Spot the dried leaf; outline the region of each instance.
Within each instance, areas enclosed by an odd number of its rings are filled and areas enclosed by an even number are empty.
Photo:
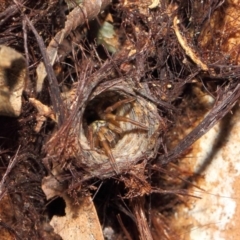
[[[83,25],[87,21],[91,20],[97,16],[100,12],[102,10],[110,3],[110,0],[93,0],[91,1],[87,0],[89,1],[84,1],[78,6],[73,9],[69,14],[65,23],[65,27],[59,32],[58,32],[52,40],[47,48],[47,53],[49,57],[51,65],[52,64],[53,65],[56,60],[58,53],[59,46],[61,45],[65,38],[69,35],[71,31],[75,30],[78,26]],[[47,73],[43,63],[42,61],[37,68],[36,73],[37,71],[37,84],[36,89],[39,93],[42,89],[42,85]]]
[[[114,30],[114,28],[112,24],[106,21],[105,21],[101,27],[98,34],[98,38],[97,40],[98,44],[101,44],[105,46],[109,52],[114,53],[119,49],[119,44],[118,39]]]
[[[20,115],[22,103],[21,97],[26,81],[26,63],[24,57],[18,52],[11,48],[6,46],[0,45],[0,115],[10,116],[17,117]]]
[[[53,217],[50,223],[54,229],[55,233],[59,234],[62,238],[64,240],[87,239],[104,240],[101,227],[93,201],[90,197],[83,197],[76,200],[80,202],[78,204],[74,204],[73,199],[68,196],[66,192],[65,186],[61,184],[57,179],[52,176],[44,177],[42,188],[48,199],[52,198],[56,196],[61,196],[64,200],[66,204],[65,212],[65,216],[53,216]]]
[[[54,229],[55,232],[61,236],[63,240],[89,239],[98,240],[104,240],[103,236],[101,226],[99,222],[95,207],[91,198],[86,196],[79,205],[73,205],[70,199],[65,196],[64,199],[66,202],[66,207],[65,211],[67,215],[62,217],[54,216],[50,223]]]

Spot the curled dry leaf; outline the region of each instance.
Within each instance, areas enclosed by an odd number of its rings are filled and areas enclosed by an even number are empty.
[[[21,97],[25,86],[26,80],[26,63],[24,57],[18,52],[11,48],[6,46],[0,45],[0,115],[11,116],[16,117],[20,116],[22,103]]]
[[[88,1],[90,0],[85,0],[80,4],[73,9],[69,14],[65,23],[65,27],[55,35],[56,36],[52,39],[47,48],[47,53],[50,60],[50,63],[53,65],[58,57],[61,58],[61,56],[58,56],[58,50],[61,45],[66,38],[70,33],[70,32],[75,30],[78,26],[82,25],[88,21],[94,19],[110,2],[110,0],[96,0]],[[39,93],[42,89],[42,85],[44,80],[47,75],[46,69],[45,68],[43,62],[41,62],[38,66],[36,70],[37,74],[37,80],[36,89]]]
[[[204,64],[200,58],[188,44],[187,41],[187,39],[182,36],[179,29],[178,25],[180,22],[180,20],[176,17],[174,17],[173,24],[173,28],[178,39],[179,43],[184,50],[187,56],[189,56],[193,62],[195,62],[197,66],[199,66],[203,71],[207,71],[209,70],[207,65],[205,63]]]

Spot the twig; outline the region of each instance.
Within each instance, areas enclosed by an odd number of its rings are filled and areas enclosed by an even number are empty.
[[[29,95],[31,94],[32,84],[30,80],[29,82],[30,77],[29,79],[29,55],[28,46],[27,35],[27,31],[26,24],[27,24],[25,19],[23,19],[22,24],[23,35],[24,41],[25,58],[26,60],[26,71],[27,87],[25,89],[29,94]]]
[[[118,214],[117,217],[117,219],[125,235],[128,240],[132,240],[132,238],[127,230],[124,225],[121,218],[120,214]]]
[[[18,9],[16,5],[12,5],[10,6],[4,11],[0,13],[0,26],[4,24],[8,19],[15,15],[18,11]],[[3,18],[5,19],[2,19]]]
[[[172,161],[178,157],[182,154],[197,140],[207,132],[219,121],[229,112],[238,100],[240,96],[240,84],[238,84],[233,90],[229,89],[231,87],[227,87],[224,93],[221,94],[221,99],[216,102],[215,105],[202,122],[183,139],[172,151],[167,154],[163,156],[159,157],[158,161],[159,160],[161,164],[166,164]]]
[[[8,175],[15,165],[16,165],[17,161],[17,157],[21,146],[19,146],[13,159],[11,160],[10,161],[6,171],[4,174],[0,183],[0,202],[3,197],[6,190],[5,185],[6,179]]]
[[[47,76],[48,76],[50,91],[50,96],[52,101],[54,112],[56,113],[58,122],[58,125],[61,126],[64,120],[64,112],[63,103],[60,94],[60,88],[59,90],[57,79],[54,73],[54,71],[52,67],[50,62],[49,57],[46,52],[46,48],[44,44],[43,40],[36,30],[31,22],[26,15],[25,18],[29,26],[34,34],[39,46],[41,53],[43,57],[44,64],[48,74]]]
[[[151,232],[149,228],[145,214],[144,205],[144,197],[137,197],[139,198],[134,198],[132,203],[134,215],[135,215],[140,236],[139,236],[141,240],[153,240]]]
[[[26,24],[26,20],[24,19],[22,24],[23,28],[22,26],[23,32],[24,42],[24,46],[26,62],[27,70],[29,67],[29,54],[27,44],[27,33]]]

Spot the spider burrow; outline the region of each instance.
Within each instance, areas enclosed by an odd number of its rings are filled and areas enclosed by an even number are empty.
[[[117,110],[127,104],[130,104],[137,100],[133,97],[129,97],[118,101],[107,107],[105,110],[101,108],[101,104],[97,108],[97,112],[101,120],[96,120],[88,126],[88,138],[90,145],[91,149],[99,148],[99,147],[103,149],[106,155],[109,159],[113,169],[118,175],[119,169],[117,165],[116,161],[113,155],[111,148],[114,148],[119,138],[120,138],[124,135],[125,131],[120,125],[120,122],[124,122],[129,123],[135,126],[139,129],[146,131],[148,131],[148,127],[145,125],[128,117],[124,116],[119,116],[113,112]]]
[[[122,172],[126,171],[143,159],[148,160],[156,155],[159,144],[157,140],[162,128],[160,119],[156,105],[137,95],[132,90],[127,83],[116,84],[104,92],[101,87],[95,90],[88,103],[84,111],[82,124],[80,130],[79,141],[81,145],[81,162],[91,168],[91,175],[103,178],[109,177]]]
[[[64,103],[66,107],[72,113],[71,119],[65,127],[69,131],[61,130],[64,137],[57,139],[57,135],[50,139],[50,143],[55,141],[59,144],[54,148],[48,149],[48,158],[54,159],[57,164],[62,159],[60,163],[65,164],[62,168],[73,167],[84,170],[84,178],[89,179],[96,177],[102,179],[113,177],[117,173],[121,174],[130,171],[137,163],[144,161],[146,164],[149,159],[153,158],[157,155],[160,144],[159,136],[163,129],[164,121],[160,116],[156,104],[137,94],[131,81],[116,79],[118,80],[106,81],[100,84],[90,92],[85,91],[86,94],[83,99],[82,108],[78,108],[78,104],[77,85],[74,85],[69,92],[63,94]],[[145,86],[141,91],[145,91]]]

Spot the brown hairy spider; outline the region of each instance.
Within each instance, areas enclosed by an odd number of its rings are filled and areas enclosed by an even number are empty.
[[[119,122],[126,122],[130,123],[143,130],[147,131],[148,127],[141,123],[127,117],[114,115],[113,112],[125,104],[130,103],[136,100],[135,98],[131,97],[132,98],[127,98],[119,101],[108,107],[105,110],[97,109],[98,114],[101,120],[97,120],[91,123],[88,127],[88,137],[91,149],[98,148],[102,148],[109,159],[113,169],[118,175],[119,170],[116,162],[112,153],[111,148],[116,145],[117,138],[116,136],[120,137],[124,134],[124,130],[120,126]]]

